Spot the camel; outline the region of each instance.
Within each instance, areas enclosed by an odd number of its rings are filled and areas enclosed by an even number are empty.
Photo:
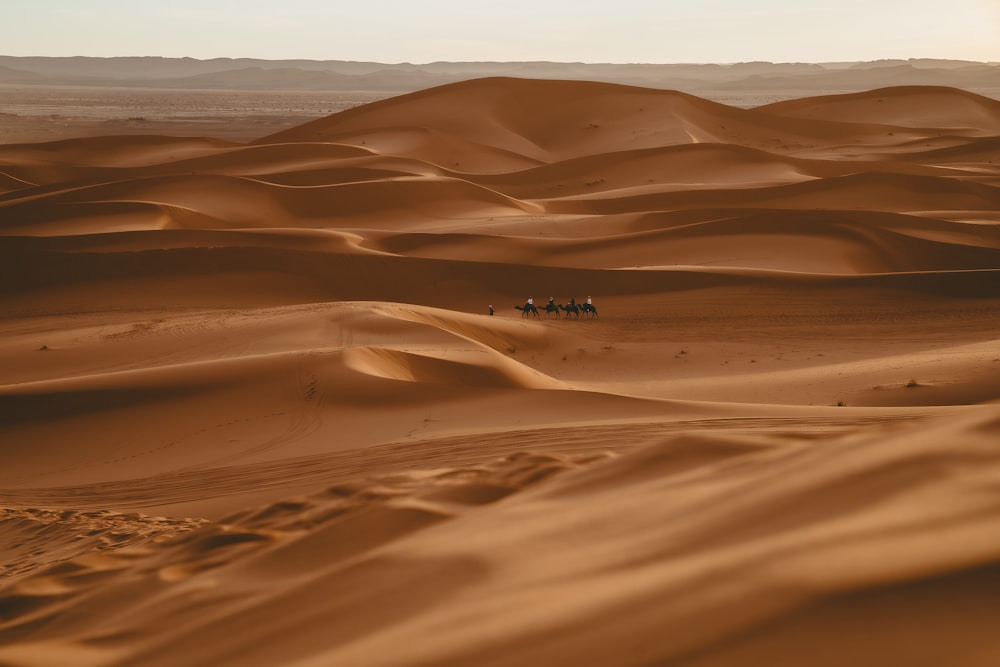
[[[560,306],[552,302],[548,302],[545,306],[541,307],[540,310],[545,312],[547,316],[554,313],[558,319],[560,316]]]
[[[537,307],[532,304],[526,304],[523,306],[518,305],[514,307],[522,312],[522,317],[528,317],[529,314],[538,319],[539,315]]]
[[[592,318],[597,317],[598,313],[596,307],[589,303],[585,303],[580,307],[582,313],[587,315]]]
[[[580,313],[580,307],[575,304],[568,305],[568,306],[560,304],[559,308],[567,312],[567,318],[571,315],[579,319]]]

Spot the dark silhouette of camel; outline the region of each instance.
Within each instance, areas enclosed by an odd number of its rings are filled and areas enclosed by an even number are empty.
[[[516,306],[514,307],[522,312],[522,317],[528,317],[529,314],[536,318],[540,316],[537,307],[532,304],[526,304],[523,306]]]
[[[558,307],[567,313],[567,317],[568,319],[571,315],[577,318],[579,318],[581,311],[580,307],[575,304],[565,305],[560,304]]]
[[[545,306],[541,307],[541,311],[545,312],[547,316],[554,313],[557,318],[561,316],[560,311],[560,306],[552,302],[548,302]]]
[[[581,304],[581,312],[586,315],[592,318],[598,316],[597,309],[593,305],[588,303]]]

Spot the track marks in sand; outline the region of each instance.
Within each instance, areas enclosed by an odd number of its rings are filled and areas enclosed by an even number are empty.
[[[606,458],[606,454],[573,455],[516,453],[474,465],[404,471],[348,480],[310,495],[292,497],[232,514],[215,523],[196,519],[175,520],[107,511],[37,510],[0,510],[0,533],[17,548],[7,548],[0,592],[0,647],[50,640],[114,646],[115,638],[147,633],[155,625],[154,642],[241,617],[244,610],[271,603],[299,590],[301,580],[329,577],[357,566],[354,561],[410,534],[499,501],[556,475]],[[176,614],[190,603],[197,603],[206,616]],[[13,651],[0,648],[0,660],[13,659]],[[232,607],[234,585],[243,601]],[[138,588],[146,591],[140,599],[132,594]]]
[[[729,651],[767,636],[780,659],[762,660],[769,664],[798,664],[803,636],[787,631],[800,617],[856,600],[865,619],[882,593],[893,592],[878,617],[903,627],[924,617],[906,601],[947,599],[980,643],[995,651],[997,644],[980,617],[995,593],[998,545],[996,471],[1000,462],[993,444],[999,422],[995,411],[962,414],[934,423],[899,425],[812,442],[712,436],[677,436],[564,475],[508,500],[407,538],[391,553],[425,561],[472,552],[487,565],[484,578],[466,583],[424,613],[382,625],[378,633],[324,655],[348,663],[387,645],[406,646],[385,664],[546,664],[565,660],[575,664],[754,664],[755,660],[724,660]],[[832,665],[852,661],[844,637],[870,645],[871,629],[867,623],[842,623],[850,610],[845,608],[835,636],[821,625],[811,625],[808,632],[841,658]],[[962,641],[933,633],[933,624],[922,624],[930,633],[910,640],[969,654]],[[462,626],[450,639],[431,630]],[[985,585],[980,595],[970,583]]]
[[[820,440],[862,429],[918,420],[924,415],[919,410],[884,416],[862,412],[848,415],[839,410],[836,415],[807,417],[760,416],[705,418],[665,421],[543,427],[409,440],[265,462],[222,465],[175,470],[148,477],[64,487],[4,489],[6,502],[22,506],[44,505],[89,508],[113,507],[158,512],[176,512],[176,507],[237,507],[256,497],[280,497],[301,488],[317,489],[334,482],[372,476],[390,475],[428,467],[475,467],[501,456],[539,452],[568,457],[586,457],[638,449],[665,437],[686,434],[722,436],[750,432],[774,437],[778,442],[797,439]]]
[[[154,517],[141,514],[98,509],[90,510],[24,508],[0,507],[0,543],[4,544],[2,550],[3,562],[0,566],[0,585],[6,585],[38,569],[82,557],[80,564],[63,566],[69,576],[62,578],[63,587],[53,580],[53,590],[72,589],[68,582],[83,578],[79,573],[88,568],[95,571],[106,565],[112,568],[113,558],[102,561],[99,556],[87,561],[85,555],[119,550],[194,529],[205,523],[204,519]],[[30,590],[37,591],[42,590],[36,586]]]
[[[319,490],[244,509],[174,537],[150,542],[105,569],[84,559],[85,575],[72,583],[61,578],[59,565],[0,590],[12,613],[0,622],[0,661],[29,646],[88,646],[112,652],[94,661],[111,665],[114,650],[140,664],[281,664],[310,659],[349,665],[377,655],[386,664],[545,664],[554,656],[609,665],[641,644],[644,656],[626,663],[749,664],[763,641],[774,664],[795,664],[803,635],[835,645],[821,620],[829,617],[852,644],[871,636],[870,627],[844,621],[851,610],[885,620],[900,616],[929,630],[917,640],[967,653],[956,637],[974,637],[981,646],[995,646],[979,619],[996,589],[997,510],[995,437],[999,423],[996,412],[977,411],[914,424],[892,423],[810,439],[779,436],[788,425],[775,420],[767,431],[667,433],[628,451],[567,453],[513,452],[489,459],[420,466],[347,478]],[[919,610],[942,599],[964,622],[948,626],[966,630],[942,638]],[[238,629],[258,628],[251,640]]]

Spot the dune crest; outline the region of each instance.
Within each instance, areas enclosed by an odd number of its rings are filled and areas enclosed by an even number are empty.
[[[246,143],[195,136],[122,135],[0,146],[0,662],[6,665],[295,665],[800,665],[989,665],[1000,659],[993,619],[1000,582],[998,467],[1000,347],[1000,103],[953,87],[905,86],[736,108],[683,93],[604,83],[490,77],[445,85],[360,106]]]

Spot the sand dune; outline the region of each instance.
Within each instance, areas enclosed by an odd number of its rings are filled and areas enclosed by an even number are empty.
[[[3,665],[691,665],[993,665],[1000,657],[992,620],[1000,582],[998,455],[1000,384],[1000,103],[959,89],[914,86],[802,99],[742,110],[677,92],[589,82],[486,78],[381,100],[243,144],[195,136],[122,135],[0,146],[0,659]],[[566,309],[592,297],[596,314]],[[541,313],[519,311],[530,296]]]
[[[802,153],[847,150],[848,146],[892,146],[908,140],[938,137],[937,132],[875,122],[849,122],[819,119],[802,119],[758,109],[738,109],[678,92],[570,81],[547,81],[495,78],[453,84],[356,108],[261,139],[258,143],[281,141],[334,141],[368,142],[368,137],[400,136],[399,119],[406,119],[405,128],[416,128],[422,132],[441,133],[454,140],[516,153],[532,160],[548,162],[629,149],[655,148],[688,143],[724,143],[779,152]],[[416,142],[399,141],[386,148],[395,154],[409,155],[424,146]],[[939,97],[950,98],[948,92],[940,92]]]
[[[960,89],[929,86],[902,86],[875,91],[786,101],[758,107],[758,110],[793,118],[847,122],[879,123],[902,127],[935,128],[943,134],[953,133],[969,136],[993,136],[1000,132],[1000,101],[974,94]]]

